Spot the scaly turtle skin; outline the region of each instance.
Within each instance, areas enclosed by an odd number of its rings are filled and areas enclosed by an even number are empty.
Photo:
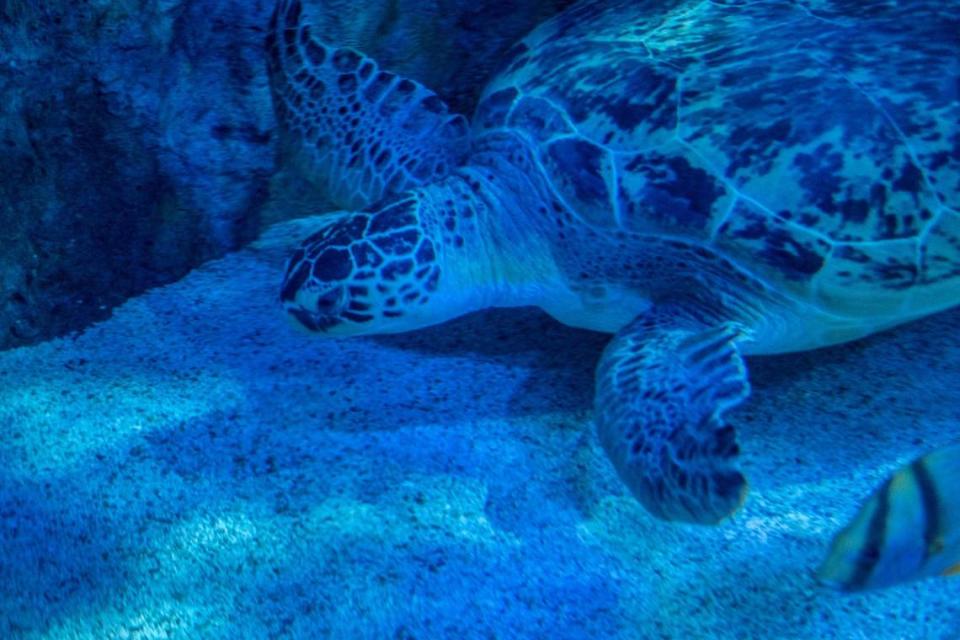
[[[615,333],[598,364],[595,407],[599,438],[623,481],[652,513],[666,519],[713,523],[736,510],[746,494],[746,481],[734,464],[738,451],[734,430],[722,417],[749,394],[742,356],[815,348],[860,337],[960,303],[960,42],[960,5],[929,0],[905,4],[863,0],[773,0],[745,3],[692,0],[585,0],[540,27],[514,48],[481,99],[471,129],[426,88],[381,70],[362,54],[316,41],[299,1],[280,2],[268,42],[277,113],[317,168],[357,211],[326,215],[290,260],[280,296],[289,313],[308,329],[335,336],[407,331],[490,306],[539,305],[564,323]]]

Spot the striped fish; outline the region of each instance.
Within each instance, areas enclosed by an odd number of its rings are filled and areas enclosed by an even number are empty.
[[[817,572],[818,579],[823,583],[845,591],[853,591],[885,587],[925,577],[960,573],[960,442],[935,451],[898,470],[879,487],[845,528],[838,533],[825,560]]]

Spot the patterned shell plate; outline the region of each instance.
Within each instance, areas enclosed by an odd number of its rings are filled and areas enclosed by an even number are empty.
[[[479,105],[474,124],[480,141],[487,132],[508,129],[530,139],[558,195],[583,221],[593,225],[678,237],[709,246],[742,264],[784,292],[843,316],[908,317],[948,307],[960,300],[960,35],[960,3],[924,0],[907,3],[876,0],[683,1],[601,0],[583,3],[545,24],[513,49]]]

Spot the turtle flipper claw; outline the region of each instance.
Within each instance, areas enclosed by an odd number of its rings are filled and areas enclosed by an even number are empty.
[[[747,481],[734,464],[739,451],[734,428],[724,423],[721,415],[750,394],[744,366],[736,342],[742,331],[733,323],[700,329],[679,323],[654,326],[636,321],[617,334],[602,356],[597,375],[596,414],[600,438],[618,473],[639,501],[654,515],[661,519],[712,524],[733,513],[742,503],[747,493]]]

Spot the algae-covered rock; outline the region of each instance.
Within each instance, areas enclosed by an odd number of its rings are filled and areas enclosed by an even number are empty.
[[[239,246],[258,232],[258,214],[275,160],[270,138],[273,120],[263,67],[261,26],[270,15],[267,3],[198,1],[188,2],[102,2],[0,3],[0,133],[0,283],[0,347],[19,344],[77,328],[105,314],[112,305],[148,287],[174,280],[202,261]]]

